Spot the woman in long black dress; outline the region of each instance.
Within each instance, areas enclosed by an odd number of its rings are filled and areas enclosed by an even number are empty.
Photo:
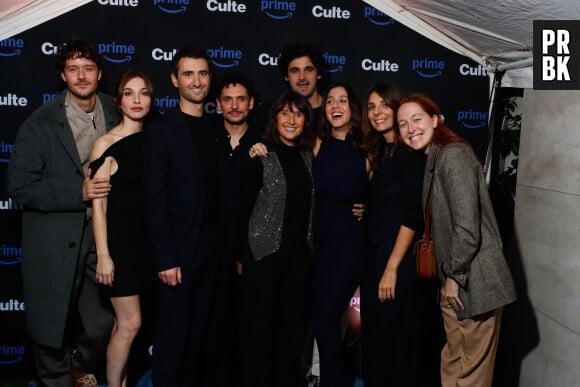
[[[402,386],[423,386],[438,382],[437,373],[437,350],[425,341],[426,323],[429,309],[423,300],[424,292],[428,291],[430,282],[417,279],[415,259],[412,252],[415,241],[422,236],[423,224],[421,196],[425,156],[405,146],[396,133],[395,114],[401,95],[397,87],[387,82],[372,86],[367,94],[363,106],[363,128],[369,135],[369,154],[373,170],[367,208],[371,249],[365,269],[365,278],[361,287],[361,314],[363,345],[363,371],[365,387]],[[431,280],[432,305],[435,305],[436,284]],[[433,354],[430,365],[425,363],[425,353]],[[437,338],[437,329],[429,328],[433,336]]]
[[[149,112],[153,98],[153,89],[151,81],[143,72],[129,71],[122,75],[116,94],[116,101],[123,115],[121,123],[96,140],[90,156],[91,160],[90,168],[93,177],[110,178],[112,188],[107,197],[93,200],[93,222],[94,234],[97,251],[97,281],[103,285],[102,289],[110,298],[115,314],[115,321],[107,351],[107,376],[108,386],[126,386],[127,360],[132,343],[141,325],[141,316],[139,295],[148,284],[151,274],[151,260],[147,247],[144,213],[141,185],[143,142],[142,129],[144,120]]]

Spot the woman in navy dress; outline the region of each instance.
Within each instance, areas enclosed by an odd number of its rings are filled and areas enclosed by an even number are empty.
[[[141,186],[143,147],[143,123],[149,112],[153,98],[153,88],[150,79],[143,73],[135,71],[127,71],[121,78],[116,95],[116,101],[123,115],[122,122],[107,133],[96,140],[90,156],[91,161],[90,166],[92,177],[110,178],[112,189],[107,197],[93,200],[93,224],[97,255],[96,279],[102,286],[103,292],[110,297],[115,314],[115,322],[107,350],[107,386],[125,386],[127,377],[127,361],[133,340],[141,327],[140,295],[147,287],[152,277],[152,260],[148,249],[145,226],[145,210]]]
[[[314,149],[313,173],[316,198],[316,216],[314,238],[314,253],[312,279],[312,301],[313,327],[320,358],[320,385],[324,387],[352,386],[353,374],[347,358],[347,354],[343,331],[343,316],[355,291],[360,284],[367,247],[366,237],[367,231],[365,223],[353,215],[353,203],[364,203],[367,196],[369,166],[363,148],[363,136],[360,124],[360,107],[351,87],[346,84],[337,84],[330,87],[323,101],[324,114],[319,125],[320,135]]]

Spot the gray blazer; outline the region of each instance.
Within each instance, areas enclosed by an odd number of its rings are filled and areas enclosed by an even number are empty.
[[[444,284],[447,277],[453,278],[460,286],[459,296],[465,306],[464,311],[458,311],[457,315],[460,320],[467,319],[498,308],[516,300],[514,283],[502,251],[502,243],[480,163],[471,149],[463,143],[450,143],[437,156],[431,206],[431,231],[436,250],[439,280]],[[431,179],[435,154],[441,148],[435,144],[431,148],[427,158],[423,186],[423,208],[424,208]]]
[[[7,172],[7,190],[9,195],[23,206],[22,225],[22,248],[23,254],[22,275],[28,335],[37,343],[57,348],[62,345],[82,236],[85,225],[86,207],[82,197],[84,174],[72,132],[66,116],[65,105],[66,91],[52,101],[40,107],[23,123],[18,132]],[[103,107],[108,131],[119,122],[119,113],[111,97],[99,93],[98,97]]]

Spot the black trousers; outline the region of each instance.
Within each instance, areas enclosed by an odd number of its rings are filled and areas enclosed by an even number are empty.
[[[238,317],[239,303],[238,299],[239,281],[235,262],[230,256],[221,258],[220,265],[216,280],[216,286],[210,318],[208,333],[208,367],[210,386],[215,387],[238,387],[240,378],[239,361],[239,343],[238,334],[239,328]]]
[[[293,251],[280,251],[257,262],[251,262],[244,265],[241,281],[241,301],[240,318],[242,331],[241,336],[241,365],[242,387],[300,387],[306,385],[306,372],[301,363],[301,355],[303,351],[308,322],[311,255],[307,247],[291,249]]]
[[[204,266],[192,268],[182,268],[182,283],[175,286],[167,286],[157,279],[156,284],[157,318],[153,341],[152,376],[154,387],[201,386],[207,376],[204,370],[204,350],[211,304],[215,283],[215,265],[210,262]]]
[[[101,294],[96,278],[96,267],[97,259],[91,221],[87,220],[80,249],[79,260],[76,272],[63,345],[59,348],[52,348],[33,342],[34,357],[40,384],[44,386],[66,387],[74,385],[71,373],[71,365],[84,373],[104,374],[106,359],[106,349],[109,341],[114,319],[113,313],[109,299]]]

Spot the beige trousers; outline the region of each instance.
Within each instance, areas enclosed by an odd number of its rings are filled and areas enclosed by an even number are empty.
[[[442,314],[447,341],[441,352],[441,381],[442,387],[492,387],[493,374],[500,328],[502,307],[471,319],[458,320],[456,313],[442,296],[440,306]]]

